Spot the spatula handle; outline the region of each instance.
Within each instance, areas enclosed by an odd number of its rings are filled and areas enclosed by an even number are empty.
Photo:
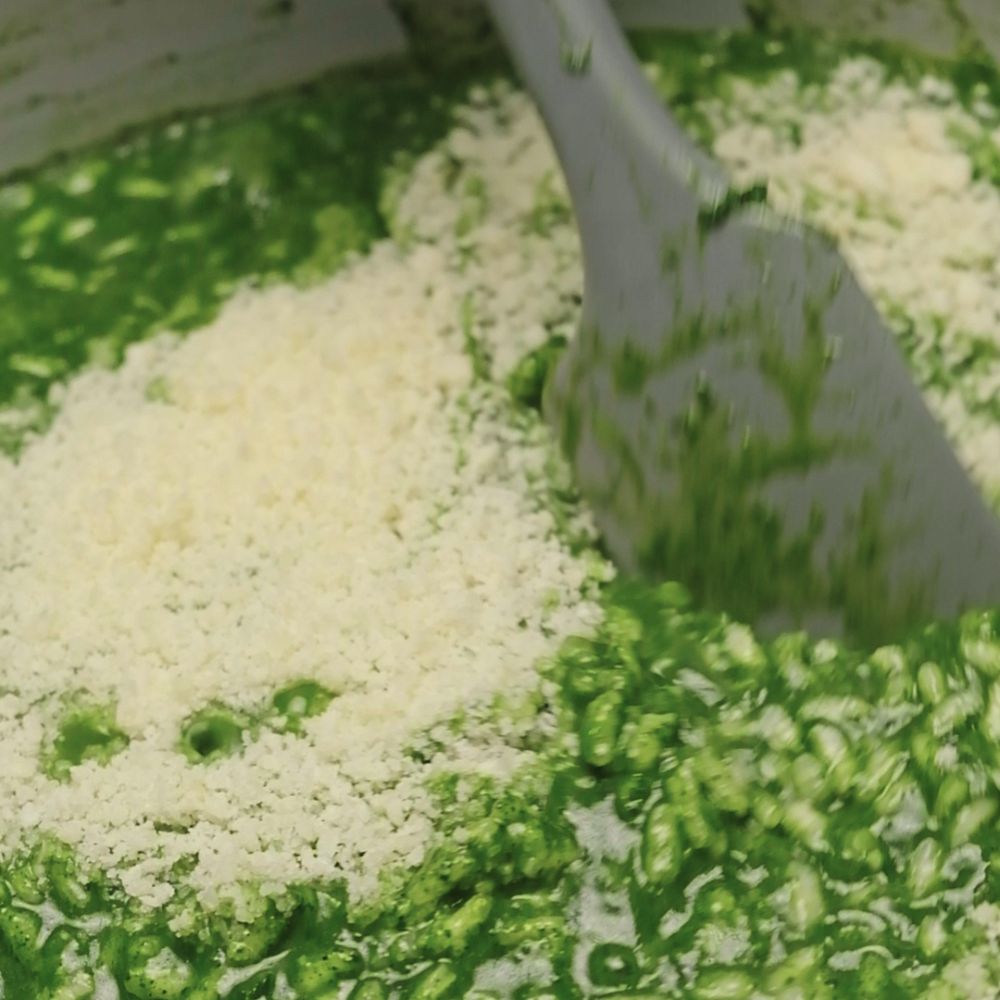
[[[636,163],[644,158],[672,171],[679,181],[686,182],[700,198],[711,202],[720,199],[728,187],[725,175],[717,163],[697,148],[666,108],[645,77],[617,21],[604,0],[487,0],[488,7],[519,71],[541,111],[560,158],[576,208],[582,213],[590,201],[593,177],[605,158],[613,157]]]

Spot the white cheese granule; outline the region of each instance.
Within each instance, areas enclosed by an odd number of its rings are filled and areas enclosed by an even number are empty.
[[[252,882],[276,888],[303,880],[345,878],[355,899],[373,891],[385,867],[418,863],[434,827],[427,777],[445,770],[508,776],[532,756],[519,748],[518,725],[492,725],[489,709],[497,697],[516,700],[538,687],[537,665],[569,633],[591,630],[600,612],[585,595],[593,566],[569,553],[535,493],[552,448],[545,429],[516,428],[504,410],[501,389],[473,382],[458,317],[471,301],[478,330],[506,358],[539,340],[546,313],[568,306],[532,303],[534,289],[580,284],[572,223],[562,222],[559,257],[525,261],[522,241],[525,205],[515,198],[541,159],[554,166],[540,126],[524,99],[508,93],[506,114],[472,109],[479,131],[453,135],[473,164],[489,164],[499,148],[512,172],[492,177],[478,231],[430,228],[450,210],[452,195],[429,182],[436,152],[416,168],[414,196],[404,192],[398,218],[417,211],[427,228],[406,250],[385,242],[320,287],[241,292],[211,325],[179,341],[166,335],[131,348],[120,370],[82,373],[59,391],[59,414],[50,430],[27,447],[18,463],[0,459],[0,718],[0,798],[6,803],[0,850],[8,856],[40,834],[56,835],[146,906],[162,906],[174,896],[178,861],[195,861],[184,880],[210,908]],[[299,735],[263,729],[229,757],[193,765],[178,750],[182,727],[192,714],[213,704],[256,712],[285,684],[306,678],[338,695]],[[41,761],[70,705],[111,705],[130,743],[104,766],[84,761],[61,784],[44,775]],[[406,752],[420,734],[465,710],[468,726],[421,755]],[[471,251],[481,265],[459,266]]]
[[[500,82],[490,93],[473,93],[471,102],[457,113],[455,126],[442,144],[417,163],[412,176],[398,203],[395,229],[406,238],[433,242],[445,248],[460,289],[472,301],[477,334],[492,357],[492,376],[502,380],[526,352],[541,345],[552,332],[571,338],[578,323],[583,280],[579,241],[563,177],[550,141],[530,98]]]

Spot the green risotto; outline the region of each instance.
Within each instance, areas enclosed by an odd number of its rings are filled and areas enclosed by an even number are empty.
[[[484,775],[440,776],[431,788],[441,816],[429,851],[415,867],[386,872],[378,892],[359,902],[339,883],[294,885],[277,894],[249,884],[242,907],[205,908],[184,897],[160,912],[139,906],[116,884],[52,837],[25,846],[0,869],[0,998],[22,1000],[282,1000],[596,997],[807,1000],[1000,996],[1000,612],[985,611],[925,627],[894,645],[868,651],[792,633],[766,643],[726,615],[708,611],[679,584],[620,579],[600,584],[601,622],[591,634],[572,637],[540,669],[542,686],[525,712],[549,712],[554,722],[531,765],[506,782]],[[119,364],[126,346],[167,328],[184,332],[207,324],[240,284],[317,283],[386,236],[407,242],[394,217],[400,178],[448,132],[453,109],[481,79],[431,80],[403,64],[382,73],[342,74],[297,93],[236,110],[176,119],[7,182],[0,189],[0,221],[9,237],[0,246],[0,448],[16,456],[49,426],[60,400],[50,389],[84,366]],[[710,146],[724,127],[713,107],[741,81],[767,82],[793,70],[820,88],[848,56],[820,41],[656,36],[638,40],[640,55],[660,66],[659,86],[701,141]],[[882,293],[924,388],[959,392],[967,415],[981,423],[997,417],[963,381],[987,370],[1000,349],[979,329],[951,339],[945,324],[927,330]],[[239,751],[245,732],[293,732],[338,694],[305,681],[283,689],[254,717],[218,706],[187,722],[181,748],[194,768]],[[500,374],[489,344],[467,337],[474,379],[500,385],[514,422],[537,427],[542,386],[570,331],[573,315],[547,325],[534,349]],[[108,761],[128,743],[110,711],[81,704],[69,714],[44,761],[53,782],[65,781],[82,761]],[[570,484],[553,477],[539,495],[565,530],[567,546],[599,555],[599,543],[570,527],[581,502]],[[569,205],[548,179],[539,178],[523,228],[539,237],[569,225]],[[982,66],[958,79],[958,103],[990,105],[1000,85]],[[872,51],[893,79],[914,84],[944,69],[908,57]],[[453,192],[462,205],[456,226],[471,230],[482,217],[487,192],[466,178]],[[978,181],[1000,181],[1000,152],[965,137]],[[169,397],[169,386],[149,384],[150,398]]]

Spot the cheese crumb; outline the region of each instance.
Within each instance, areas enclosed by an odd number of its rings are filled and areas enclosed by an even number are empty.
[[[515,179],[489,179],[490,210],[471,227],[433,229],[430,220],[446,217],[453,196],[430,184],[436,152],[419,166],[399,217],[418,206],[426,231],[405,250],[387,241],[318,288],[241,291],[213,324],[181,340],[166,334],[131,348],[121,369],[80,374],[60,390],[60,416],[17,460],[0,460],[0,486],[6,499],[0,522],[0,794],[6,806],[0,849],[7,857],[42,833],[59,837],[146,907],[162,907],[183,883],[208,907],[236,899],[247,882],[279,888],[295,882],[344,878],[354,899],[375,891],[381,870],[418,863],[434,827],[428,778],[443,771],[474,771],[506,778],[532,758],[519,737],[535,722],[493,724],[495,699],[517,700],[538,687],[537,663],[571,633],[590,631],[600,613],[588,594],[591,564],[570,554],[536,492],[553,450],[545,428],[515,425],[495,384],[473,381],[459,318],[470,301],[498,356],[511,358],[541,335],[524,270],[543,288],[580,282],[574,251],[528,263],[521,251],[523,203],[509,201],[548,150],[525,99],[508,93],[507,124],[486,108],[469,111],[482,128],[452,135],[470,163],[486,164],[499,146]],[[336,695],[296,733],[248,729],[235,753],[193,765],[179,748],[182,729],[192,714],[217,705],[252,717],[283,685],[312,680]],[[70,705],[110,704],[129,745],[104,764],[85,759],[60,783],[47,776],[41,761]],[[427,730],[461,713],[470,720],[462,731],[420,753],[408,752]],[[476,239],[480,271],[456,264]],[[498,259],[510,267],[487,283],[485,275]]]

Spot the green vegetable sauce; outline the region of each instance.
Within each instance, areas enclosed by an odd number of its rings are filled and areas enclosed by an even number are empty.
[[[59,844],[43,841],[5,866],[0,877],[0,995],[21,1000],[149,1000],[515,997],[953,998],[1000,981],[1000,834],[1000,612],[977,613],[918,631],[902,644],[865,652],[794,633],[765,644],[721,613],[702,610],[680,585],[622,580],[605,588],[605,618],[595,635],[571,639],[544,669],[542,701],[556,712],[559,729],[533,770],[504,787],[482,778],[471,798],[459,795],[457,778],[440,779],[441,827],[426,860],[414,871],[388,874],[379,897],[351,905],[341,884],[296,886],[275,900],[247,888],[255,918],[178,901],[161,914],[142,911]],[[444,131],[467,78],[431,84],[410,66],[389,73],[341,75],[306,91],[238,110],[167,123],[0,187],[0,219],[14,237],[0,245],[0,399],[25,415],[3,442],[13,453],[52,416],[46,390],[86,362],[116,362],[127,344],[165,326],[188,330],[206,322],[240,281],[317,280],[388,231],[394,176]],[[724,87],[729,75],[795,66],[812,75],[829,71],[837,57],[820,43],[801,41],[778,52],[762,40],[656,37],[638,42],[669,74],[668,96],[697,128],[697,93]],[[290,733],[338,696],[304,678],[251,718],[213,705],[186,722],[179,746],[194,766],[208,766],[266,727]],[[65,720],[44,764],[58,782],[83,760],[106,760],[126,744],[109,706],[67,703]],[[547,372],[563,346],[556,340],[524,360],[507,382],[520,420],[535,421]],[[560,486],[551,502],[571,504],[572,491]]]

